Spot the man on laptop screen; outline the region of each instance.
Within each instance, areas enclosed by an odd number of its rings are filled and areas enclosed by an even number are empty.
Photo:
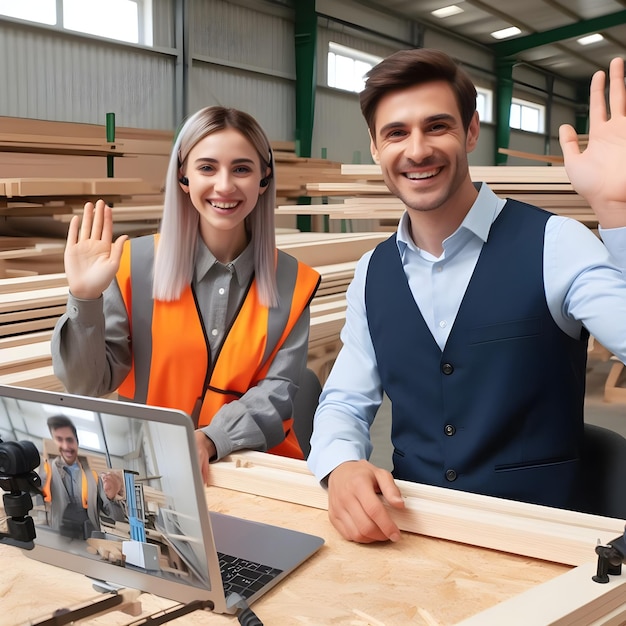
[[[303,533],[208,512],[197,460],[191,419],[182,412],[103,399],[0,386],[0,436],[6,441],[16,434],[33,441],[45,459],[49,453],[48,418],[61,414],[70,416],[75,432],[64,423],[63,433],[73,441],[61,442],[52,448],[64,467],[80,459],[77,482],[69,489],[84,490],[75,507],[89,506],[88,485],[97,483],[101,496],[115,509],[99,507],[98,519],[90,519],[88,533],[70,533],[50,522],[45,503],[36,497],[32,514],[36,530],[35,549],[26,553],[34,558],[100,579],[185,602],[207,600],[218,612],[235,612],[227,598],[233,591],[251,603],[322,546],[323,539]],[[104,483],[116,486],[116,493],[104,494]]]

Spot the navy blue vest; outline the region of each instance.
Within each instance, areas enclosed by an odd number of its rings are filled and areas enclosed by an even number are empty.
[[[550,214],[535,207],[509,200],[495,222],[483,247],[443,353],[435,341],[412,297],[398,251],[395,235],[378,246],[372,255],[366,278],[365,297],[367,318],[383,386],[392,403],[393,474],[396,478],[557,507],[577,508],[576,488],[580,470],[583,430],[583,411],[588,332],[576,341],[559,329],[552,318],[546,302],[543,277],[543,249],[545,226]]]

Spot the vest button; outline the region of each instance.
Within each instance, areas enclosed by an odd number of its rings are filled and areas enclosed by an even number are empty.
[[[453,373],[454,369],[453,365],[449,363],[444,363],[442,366],[442,371],[445,375],[449,375]]]
[[[456,431],[456,429],[454,426],[450,424],[446,424],[444,428],[444,431],[445,435],[450,436],[454,435]]]
[[[452,469],[448,469],[445,473],[446,480],[450,482],[456,481],[457,475],[456,471]]]

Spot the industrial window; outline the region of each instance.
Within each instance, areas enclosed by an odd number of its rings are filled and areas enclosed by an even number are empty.
[[[480,87],[476,87],[477,94],[476,107],[479,117],[480,122],[493,122],[493,92],[489,89]]]
[[[512,99],[510,114],[510,127],[530,132],[541,133],[545,133],[545,106],[536,103],[523,100],[516,98]]]
[[[57,27],[59,28],[142,45],[152,45],[152,0],[59,0],[19,0],[0,0],[0,15]],[[60,11],[56,10],[60,5]]]
[[[364,87],[364,75],[374,66],[383,59],[336,43],[330,42],[328,56],[328,86],[359,93]]]

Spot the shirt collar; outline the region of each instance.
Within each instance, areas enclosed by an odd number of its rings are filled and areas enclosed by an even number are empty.
[[[254,272],[254,251],[253,244],[250,242],[239,256],[233,261],[227,264],[223,264],[215,258],[215,257],[198,234],[196,249],[195,268],[194,274],[196,283],[202,281],[213,267],[217,265],[224,267],[231,268],[234,275],[240,287],[244,287],[248,285]]]
[[[444,242],[454,238],[460,231],[466,231],[481,239],[484,244],[487,240],[491,226],[499,214],[507,200],[499,198],[484,182],[473,183],[478,192],[477,198],[457,230],[451,235]],[[417,250],[410,233],[410,226],[409,213],[405,211],[400,220],[397,233],[397,243],[399,251],[402,255],[407,247]]]

